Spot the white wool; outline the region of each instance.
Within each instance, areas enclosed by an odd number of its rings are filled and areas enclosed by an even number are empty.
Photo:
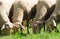
[[[20,0],[21,4],[22,3],[26,6],[28,13],[34,5],[37,4],[38,0]]]

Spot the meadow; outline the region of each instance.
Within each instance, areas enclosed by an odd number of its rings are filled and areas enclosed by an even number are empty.
[[[59,33],[52,31],[51,33],[45,32],[44,32],[42,27],[41,33],[34,34],[32,33],[32,29],[30,27],[29,32],[30,30],[30,34],[26,34],[26,32],[24,30],[25,35],[24,33],[22,36],[20,32],[15,33],[17,34],[13,34],[6,36],[0,36],[0,39],[60,39],[60,32]],[[60,25],[59,23],[57,27],[59,31],[60,31]]]

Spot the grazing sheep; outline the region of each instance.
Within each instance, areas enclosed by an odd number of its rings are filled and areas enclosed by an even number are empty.
[[[23,25],[22,26],[22,21],[25,20],[27,21],[27,26],[26,24],[27,28],[27,32],[29,33],[28,28],[28,24],[30,19],[35,18],[33,16],[35,15],[36,9],[36,5],[38,1],[39,0],[26,0],[28,1],[24,0],[18,0],[20,1],[16,1],[14,4],[14,9],[12,19],[13,23],[17,25],[20,25],[23,29],[25,27],[22,27]]]
[[[50,16],[50,18],[47,20],[47,22],[46,22],[48,24],[48,23],[51,23],[49,25],[51,25],[51,29],[49,31],[48,28],[47,28],[48,31],[50,32],[55,29],[56,32],[59,32],[59,30],[57,29],[57,25],[60,23],[60,0],[58,0],[56,1],[56,7],[52,15]],[[48,25],[47,26],[48,26]]]
[[[44,25],[44,30],[45,32],[45,21],[49,18],[53,11],[54,11],[55,7],[56,0],[39,0],[38,4],[37,5],[37,12],[35,17],[33,21],[32,27],[33,31],[33,33],[40,32],[41,28],[42,28],[42,24],[44,24],[43,27]]]
[[[13,28],[14,24],[10,22],[8,15],[9,16],[10,7],[11,8],[13,3],[14,3],[15,0],[0,0],[0,33],[1,35],[1,30],[3,30],[6,26],[6,25],[10,27],[11,28]]]

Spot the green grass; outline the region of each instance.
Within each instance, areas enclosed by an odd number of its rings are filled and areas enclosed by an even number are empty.
[[[19,32],[14,35],[4,36],[0,36],[0,39],[60,39],[60,32],[59,33],[54,32],[54,31],[50,33],[44,32],[42,31],[40,34],[36,33],[38,34],[34,34],[32,33],[32,29],[30,29],[30,36],[29,34],[23,35],[19,34],[21,33]],[[60,31],[60,23],[57,27],[59,31]]]
[[[18,34],[14,35],[6,36],[0,37],[0,39],[60,39],[60,33],[43,33],[43,32],[39,34],[32,34],[24,36],[19,34],[18,36]]]

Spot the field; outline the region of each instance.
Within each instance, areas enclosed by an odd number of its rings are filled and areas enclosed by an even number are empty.
[[[0,39],[60,39],[60,33],[55,32],[53,31],[50,33],[44,32],[43,29],[43,27],[41,33],[34,34],[32,33],[32,29],[28,30],[30,31],[30,34],[27,34],[21,35],[21,33],[19,32],[13,35],[5,36],[0,36]],[[59,30],[60,31],[60,25],[60,23],[57,27]]]

